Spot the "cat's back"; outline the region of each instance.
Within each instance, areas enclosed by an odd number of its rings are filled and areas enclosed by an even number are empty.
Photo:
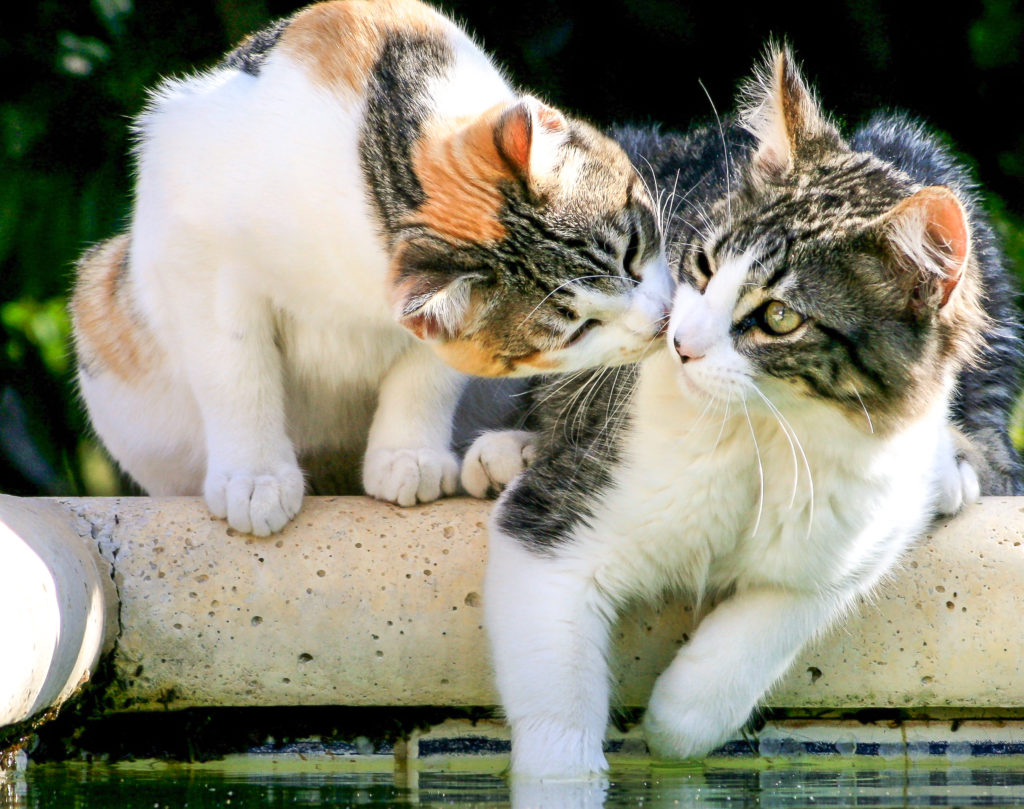
[[[303,104],[320,104],[354,114],[367,112],[368,100],[391,94],[393,104],[415,103],[433,107],[465,106],[465,114],[473,114],[509,93],[503,77],[486,55],[456,23],[418,0],[333,0],[313,4],[250,35],[212,68],[185,77],[166,80],[153,93],[149,107],[139,120],[144,139],[157,122],[182,108],[190,115],[222,111],[222,123],[229,123],[243,113],[268,121],[279,120]],[[469,87],[460,87],[456,93],[445,92],[444,84],[460,84],[458,77],[467,73],[478,86],[468,94]],[[401,97],[412,89],[426,90],[417,99]],[[443,109],[444,114],[458,114],[459,109]]]
[[[854,133],[850,144],[856,150],[870,152],[901,170],[921,185],[943,185],[952,188],[967,211],[971,234],[971,250],[984,291],[983,300],[989,323],[985,331],[985,343],[977,361],[961,372],[953,404],[954,417],[970,444],[969,455],[979,474],[983,494],[1000,495],[1024,493],[1024,473],[1019,456],[1008,435],[1010,417],[1024,372],[1024,352],[1019,310],[1015,303],[1017,287],[1008,268],[1000,243],[977,194],[975,181],[963,160],[940,138],[914,119],[899,113],[878,113]]]

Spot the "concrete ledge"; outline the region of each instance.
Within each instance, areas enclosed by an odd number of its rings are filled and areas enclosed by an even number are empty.
[[[115,641],[117,608],[108,569],[92,545],[84,543],[74,528],[69,512],[55,504],[0,495],[0,614],[4,617],[0,646],[0,727],[26,721],[68,699],[92,675],[102,651]]]
[[[286,532],[264,540],[237,534],[209,515],[200,500],[187,498],[76,499],[59,501],[74,516],[76,528],[113,566],[120,602],[120,631],[113,657],[115,681],[108,695],[114,711],[213,706],[335,705],[495,705],[482,621],[481,594],[489,503],[453,499],[413,509],[401,509],[362,498],[310,498]],[[906,559],[902,570],[846,623],[809,649],[769,700],[774,706],[822,708],[913,707],[1011,708],[1024,706],[1024,624],[1024,498],[989,498],[930,534]],[[683,604],[657,610],[642,608],[626,614],[618,628],[619,702],[643,706],[654,678],[689,633],[693,617]],[[21,501],[53,514],[54,502]]]

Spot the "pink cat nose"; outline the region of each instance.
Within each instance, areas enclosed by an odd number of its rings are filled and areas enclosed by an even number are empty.
[[[673,340],[673,345],[683,364],[692,360],[701,359],[705,354],[705,350],[701,347],[693,345],[689,345],[681,339],[679,335],[676,335]]]

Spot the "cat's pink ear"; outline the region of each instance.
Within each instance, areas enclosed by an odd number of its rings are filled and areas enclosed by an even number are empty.
[[[804,82],[788,47],[770,46],[766,58],[742,91],[741,122],[756,137],[757,147],[753,160],[754,169],[769,175],[783,175],[792,168],[795,156],[806,146],[816,140],[827,139],[841,144],[839,133],[822,112],[813,94]]]
[[[557,110],[530,96],[525,96],[509,106],[499,116],[494,128],[494,142],[500,155],[516,176],[525,181],[547,174],[553,167],[558,149],[564,142],[568,132],[568,125],[563,115]]]
[[[395,289],[395,308],[399,323],[419,338],[426,341],[445,341],[455,339],[461,332],[466,322],[471,302],[471,289],[472,279],[460,278],[445,284],[430,278],[408,279]]]
[[[917,300],[936,298],[939,308],[946,305],[963,275],[970,251],[970,231],[966,212],[952,190],[945,186],[929,186],[897,204],[885,217],[887,237],[901,267],[916,272],[912,279]]]
[[[483,277],[472,263],[467,263],[466,255],[444,240],[424,237],[413,237],[398,244],[394,252],[390,272],[391,300],[397,321],[422,340],[443,341],[453,339],[460,335],[468,323],[473,302],[473,285]]]

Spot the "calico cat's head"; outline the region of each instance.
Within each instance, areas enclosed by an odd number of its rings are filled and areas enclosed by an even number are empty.
[[[712,226],[685,253],[668,334],[670,346],[679,360],[680,387],[703,396],[758,401],[758,392],[823,401],[841,409],[866,430],[887,431],[948,392],[954,374],[976,349],[984,319],[967,210],[955,191],[945,186],[923,187],[874,154],[854,152],[822,112],[785,50],[775,50],[748,89],[741,122],[755,137],[736,188],[711,211]]]
[[[672,280],[665,260],[655,202],[620,146],[590,126],[570,118],[532,98],[525,97],[447,131],[425,134],[414,151],[414,164],[427,201],[408,217],[395,246],[392,270],[393,297],[399,321],[420,338],[431,343],[448,363],[465,372],[486,376],[523,376],[635,361],[657,341],[671,300]]]

